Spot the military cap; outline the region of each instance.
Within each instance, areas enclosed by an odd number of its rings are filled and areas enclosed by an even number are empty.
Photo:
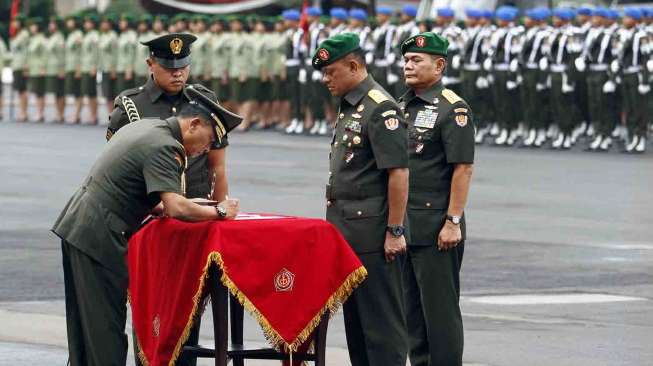
[[[510,6],[501,6],[495,10],[495,17],[498,19],[505,21],[511,21],[515,19],[518,14],[518,9],[515,8]]]
[[[346,20],[348,16],[346,9],[339,7],[335,7],[330,10],[330,16],[337,19],[342,20]]]
[[[424,32],[411,37],[405,40],[401,45],[401,51],[402,55],[408,52],[427,53],[436,55],[447,56],[447,51],[449,44],[447,39],[439,35],[432,32]]]
[[[240,116],[230,112],[212,100],[206,95],[201,92],[192,85],[188,85],[184,90],[185,95],[188,97],[190,104],[198,107],[213,124],[213,130],[218,140],[222,140],[225,135],[236,127],[242,122],[243,118]]]
[[[449,7],[443,7],[445,8],[441,8],[437,9],[437,16],[450,18],[455,16],[455,13],[453,9]]]
[[[349,13],[349,17],[355,19],[363,21],[366,21],[368,16],[366,11],[364,9],[354,8],[355,9],[351,9]]]
[[[41,26],[43,22],[43,19],[40,17],[32,17],[27,20],[27,25],[36,25]]]
[[[402,13],[411,17],[415,17],[417,14],[417,8],[413,5],[406,5],[402,7]]]
[[[27,19],[27,17],[23,14],[17,14],[14,18],[14,20],[21,22],[25,22]]]
[[[380,6],[376,8],[376,13],[379,14],[391,16],[392,15],[394,11],[393,8],[392,8],[388,6]]]
[[[574,11],[570,8],[555,8],[553,11],[553,16],[563,20],[571,20],[575,15]]]
[[[583,15],[588,16],[592,15],[592,10],[594,9],[587,7],[579,7],[578,9],[577,7],[576,13],[579,15]]]
[[[473,19],[481,18],[483,14],[481,10],[470,8],[468,9],[466,9],[465,13],[467,18],[475,18]]]
[[[153,19],[151,15],[149,14],[144,14],[139,18],[138,23],[145,23],[149,24],[151,23]]]
[[[282,13],[283,18],[287,20],[297,21],[300,20],[301,15],[299,11],[296,9],[288,9]]]
[[[83,20],[85,21],[89,21],[95,23],[96,23],[99,21],[99,17],[95,14],[91,13],[92,14],[88,14],[84,15]]]
[[[314,17],[318,17],[322,15],[322,10],[318,7],[309,7],[307,10],[307,15],[310,16]]]
[[[168,20],[168,16],[164,14],[158,14],[154,16],[154,21],[156,21],[157,20],[163,22],[161,23],[166,23]]]
[[[492,10],[487,9],[482,11],[482,16],[483,18],[492,19],[494,15],[494,12],[493,14]]]
[[[59,27],[62,24],[63,20],[64,19],[58,16],[52,16],[49,18],[49,22],[51,22],[56,23]]]
[[[608,9],[609,13],[609,19],[618,19],[619,17],[619,12],[617,10],[610,8]]]
[[[628,8],[624,8],[624,16],[627,16],[639,21],[642,18],[643,14],[642,10],[638,8],[632,7],[626,7]]]
[[[609,10],[606,8],[602,7],[598,7],[592,10],[592,16],[595,16],[605,18],[609,18],[610,14]]]
[[[158,63],[167,68],[181,68],[191,64],[191,56],[190,58],[191,49],[190,45],[198,38],[193,35],[185,33],[174,33],[170,34],[166,34],[145,42],[140,43],[149,47],[150,55],[156,59]]]
[[[134,18],[131,14],[127,13],[122,13],[120,17],[120,20],[123,20],[130,24],[130,25],[133,24],[135,19]]]
[[[360,39],[357,34],[346,32],[333,36],[322,42],[314,53],[312,59],[312,64],[315,69],[319,70],[325,66],[329,65],[349,54],[360,49]]]

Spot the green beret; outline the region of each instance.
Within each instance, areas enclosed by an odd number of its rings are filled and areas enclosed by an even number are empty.
[[[319,70],[323,67],[331,64],[334,62],[355,51],[360,50],[360,40],[357,34],[353,33],[341,33],[330,38],[322,42],[314,53],[312,59],[312,64],[315,69]]]
[[[158,21],[157,20],[163,23],[166,23],[168,20],[168,16],[164,14],[158,14],[154,16],[154,21]]]
[[[43,19],[40,17],[32,17],[27,20],[27,24],[29,25],[33,25],[35,24],[39,26],[41,26],[43,22]]]
[[[151,15],[149,14],[145,14],[139,17],[139,23],[151,23],[153,19]]]
[[[227,17],[227,21],[230,22],[237,21],[241,21],[241,18],[239,16],[235,15],[228,15]]]
[[[447,39],[439,35],[432,32],[424,32],[411,37],[405,40],[401,45],[401,51],[402,55],[408,52],[427,53],[436,55],[447,56],[447,50],[449,43]]]

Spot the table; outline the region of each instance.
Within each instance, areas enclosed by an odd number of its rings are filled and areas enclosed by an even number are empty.
[[[199,357],[216,357],[216,365],[225,365],[231,359],[235,365],[242,365],[245,359],[286,359],[287,355],[276,350],[293,351],[293,359],[315,361],[318,366],[325,363],[325,343],[329,317],[364,279],[367,273],[358,258],[339,232],[328,222],[318,219],[258,214],[242,214],[236,220],[188,223],[168,218],[153,220],[132,236],[129,243],[128,258],[130,280],[129,295],[136,338],[141,350],[140,355],[147,365],[172,365],[182,352]],[[197,346],[184,348],[183,344],[208,295],[210,296],[214,322],[215,347],[210,349]],[[250,349],[243,344],[242,320],[245,309],[259,322],[273,349]],[[308,354],[296,354],[300,345],[309,340],[312,333],[316,352]],[[228,338],[229,318],[231,327],[231,343]]]

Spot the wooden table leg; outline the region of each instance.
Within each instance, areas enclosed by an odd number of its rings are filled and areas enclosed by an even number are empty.
[[[244,309],[242,305],[238,302],[238,299],[231,295],[229,307],[230,307],[231,333],[231,344],[242,347],[243,345],[243,327]],[[235,357],[232,360],[234,366],[244,366],[244,359]]]
[[[215,366],[227,366],[228,360],[227,350],[228,342],[228,292],[226,287],[220,282],[221,272],[217,266],[213,265],[210,269],[210,274],[208,282],[211,299],[213,317],[213,321],[215,345]]]
[[[315,366],[326,366],[326,346],[327,334],[329,318],[329,314],[325,313],[321,318],[321,320],[316,330],[315,335],[315,345],[314,343],[315,351]]]

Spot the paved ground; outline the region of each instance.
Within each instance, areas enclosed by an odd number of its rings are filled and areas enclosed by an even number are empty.
[[[462,274],[463,308],[466,334],[465,363],[488,365],[651,365],[653,353],[650,343],[653,338],[653,198],[650,187],[653,180],[653,155],[593,154],[578,151],[559,152],[482,147],[477,150],[477,162],[468,210],[469,234]],[[0,127],[0,322],[0,365],[65,365],[65,325],[59,243],[47,230],[102,148],[105,133],[103,127],[24,124],[1,122]],[[228,158],[231,196],[241,198],[244,211],[275,212],[316,217],[323,217],[323,187],[327,177],[328,140],[324,138],[288,137],[273,132],[232,135]],[[341,315],[333,320],[328,339],[330,365],[348,365]],[[253,321],[246,322],[246,339],[263,344],[263,338]],[[211,330],[203,329],[203,343],[211,342]],[[248,365],[276,364],[259,362]]]

